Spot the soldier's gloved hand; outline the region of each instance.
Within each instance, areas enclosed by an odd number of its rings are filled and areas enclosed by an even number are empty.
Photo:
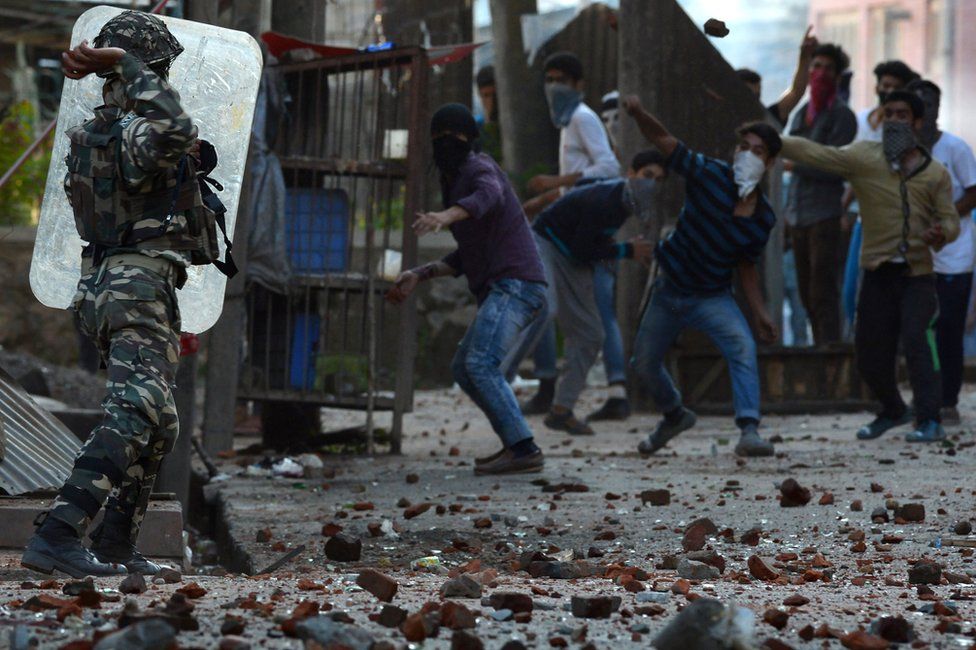
[[[114,47],[98,48],[91,48],[86,41],[82,41],[79,45],[72,49],[62,53],[62,69],[66,77],[73,79],[81,79],[89,74],[102,72],[111,69],[127,53],[121,48]]]

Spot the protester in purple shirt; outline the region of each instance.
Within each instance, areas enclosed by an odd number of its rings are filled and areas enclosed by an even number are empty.
[[[419,213],[413,227],[419,236],[449,227],[459,247],[439,262],[434,262],[403,272],[387,295],[388,301],[399,305],[411,295],[419,283],[436,277],[465,275],[480,308],[459,345],[451,367],[456,382],[485,413],[504,446],[497,454],[475,460],[476,475],[539,472],[545,461],[506,378],[512,371],[508,365],[522,358],[533,343],[526,335],[536,320],[544,318],[547,309],[545,274],[537,247],[520,204],[505,174],[488,155],[472,152],[478,133],[476,123],[468,108],[460,104],[448,104],[437,110],[431,121],[434,161],[441,172],[443,211]]]

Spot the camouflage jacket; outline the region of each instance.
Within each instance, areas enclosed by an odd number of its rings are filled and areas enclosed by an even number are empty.
[[[197,139],[197,128],[181,105],[179,95],[167,81],[148,68],[135,56],[126,53],[113,68],[117,76],[108,82],[105,94],[106,105],[96,108],[94,119],[69,131],[69,137],[80,129],[103,126],[123,120],[117,167],[121,182],[130,193],[159,193],[175,186],[178,165]],[[120,247],[111,249],[110,253],[137,252],[153,257],[164,257],[185,266],[190,262],[186,251],[174,250],[169,237],[157,240],[143,240],[138,247]],[[65,181],[65,191],[72,197],[70,171]]]

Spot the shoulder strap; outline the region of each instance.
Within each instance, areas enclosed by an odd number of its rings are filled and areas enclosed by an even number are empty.
[[[226,217],[226,208],[207,183],[211,184],[219,189],[223,189],[220,183],[206,175],[200,175],[198,179],[202,198],[206,206],[215,213],[215,221],[222,234],[225,247],[225,261],[215,260],[212,263],[220,272],[229,278],[235,277],[239,270],[232,256],[233,244],[227,234]]]

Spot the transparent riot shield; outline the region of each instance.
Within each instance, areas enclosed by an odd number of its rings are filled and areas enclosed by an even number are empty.
[[[212,176],[225,187],[219,195],[227,210],[227,232],[232,237],[236,220],[253,116],[262,67],[261,51],[255,40],[245,33],[196,22],[160,16],[185,49],[172,65],[169,80],[181,95],[183,105],[199,129],[199,137],[213,143],[220,161]],[[64,309],[69,307],[80,275],[82,242],[75,228],[73,214],[63,187],[69,143],[65,134],[66,130],[91,118],[93,108],[102,104],[101,89],[104,81],[93,74],[79,81],[66,80],[59,111],[54,147],[42,205],[30,275],[32,291],[42,304],[50,307]],[[200,333],[215,323],[222,309],[226,278],[212,265],[190,267],[188,283],[178,292],[184,332]],[[71,40],[72,47],[84,40],[92,42],[104,23],[123,10],[99,5],[81,15],[74,27]]]

